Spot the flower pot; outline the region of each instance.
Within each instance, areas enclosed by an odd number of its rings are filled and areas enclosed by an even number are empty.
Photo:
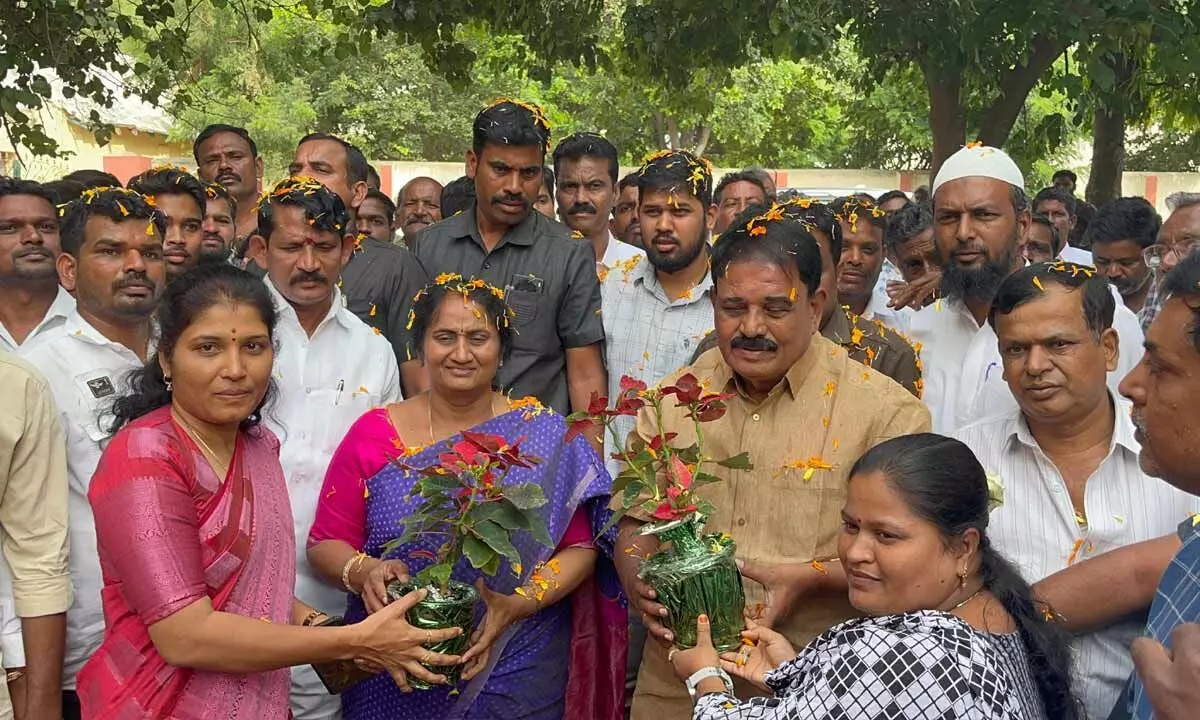
[[[695,647],[697,618],[703,613],[709,617],[713,642],[719,652],[741,647],[741,631],[745,628],[744,615],[745,599],[741,576],[734,559],[735,543],[728,535],[717,533],[702,535],[703,517],[693,517],[662,523],[652,523],[641,529],[643,534],[659,536],[660,542],[669,544],[641,564],[641,576],[655,591],[668,613],[665,624],[675,637],[675,644],[683,648]]]
[[[406,612],[407,623],[418,629],[444,629],[455,627],[462,628],[460,636],[422,646],[433,652],[461,656],[467,649],[475,621],[476,609],[479,598],[477,590],[471,585],[450,581],[448,597],[436,597],[439,593],[432,587],[426,598]],[[389,603],[419,589],[415,583],[392,582],[387,589]],[[432,672],[446,676],[448,685],[458,684],[463,666],[424,666]],[[433,686],[415,677],[409,677],[410,684],[416,689],[428,689]]]

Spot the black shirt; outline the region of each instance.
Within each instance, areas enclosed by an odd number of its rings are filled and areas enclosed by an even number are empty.
[[[367,237],[362,241],[342,270],[342,290],[349,310],[364,322],[374,328],[390,342],[400,365],[416,356],[410,352],[408,324],[409,316],[415,294],[428,283],[420,262],[407,248]]]
[[[589,241],[573,239],[570,229],[533,211],[518,225],[511,227],[490,254],[485,248],[476,223],[476,211],[474,203],[469,209],[423,230],[413,251],[430,278],[443,273],[457,273],[468,279],[476,277],[504,290],[505,300],[514,313],[515,336],[512,352],[498,372],[499,385],[516,397],[531,395],[563,415],[570,412],[564,349],[585,347],[605,340],[601,311],[601,293],[596,271],[594,251]]]

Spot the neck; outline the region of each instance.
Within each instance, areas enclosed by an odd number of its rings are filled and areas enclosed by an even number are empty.
[[[328,315],[333,303],[333,293],[327,299],[317,304],[302,306],[292,305],[299,323],[309,337],[313,335],[322,322]]]
[[[218,455],[218,460],[226,461],[233,456],[239,431],[239,424],[212,424],[199,419],[177,403],[172,401],[172,411],[177,421],[202,442],[197,442],[203,449],[206,445],[209,450]]]
[[[79,315],[108,340],[122,345],[129,349],[143,361],[147,359],[151,334],[151,323],[149,317],[129,322],[115,322],[92,313],[89,309],[82,306],[77,307]]]
[[[489,252],[495,248],[503,239],[512,226],[495,222],[490,218],[483,214],[480,206],[477,200],[475,208],[476,220],[477,228],[483,241],[486,250]],[[529,212],[537,212],[531,209]]]
[[[1106,448],[1110,445],[1115,429],[1115,411],[1110,397],[1106,392],[1102,402],[1074,417],[1058,417],[1050,419],[1037,419],[1026,415],[1025,419],[1032,435],[1043,452],[1050,458],[1072,456],[1100,446]]]
[[[19,346],[45,317],[58,294],[58,285],[56,280],[35,283],[25,282],[0,284],[0,323],[5,326]]]
[[[1147,282],[1142,289],[1135,293],[1130,295],[1122,296],[1123,301],[1129,310],[1135,313],[1140,312],[1144,307],[1151,283]]]
[[[706,277],[709,271],[709,259],[707,250],[701,253],[686,267],[674,273],[669,273],[657,270],[655,272],[657,278],[669,300],[673,301],[686,295]]]
[[[597,235],[587,237],[593,246],[597,262],[601,262],[605,256],[609,242],[609,237],[607,227]]]
[[[451,427],[457,429],[473,427],[492,418],[494,414],[494,392],[489,388],[485,393],[447,393],[431,391],[427,393],[432,424],[438,428]]]
[[[257,228],[258,221],[257,212],[257,194],[253,193],[247,198],[237,198],[237,211],[235,219],[235,231],[236,235],[243,237]]]
[[[865,312],[871,297],[869,294],[864,297],[858,298],[851,298],[847,300],[845,304],[848,305],[851,311],[855,315],[862,316]]]

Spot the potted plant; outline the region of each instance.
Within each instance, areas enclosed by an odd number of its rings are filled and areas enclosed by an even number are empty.
[[[702,613],[709,616],[714,644],[722,651],[740,647],[745,599],[741,576],[734,561],[735,543],[727,533],[703,533],[704,522],[714,509],[696,493],[699,487],[721,479],[705,469],[715,465],[729,469],[752,470],[748,452],[724,459],[714,459],[705,454],[702,425],[724,416],[729,395],[708,392],[691,373],[680,376],[673,384],[650,389],[641,381],[625,375],[620,382],[620,392],[611,408],[607,398],[594,393],[587,412],[572,414],[568,419],[571,434],[591,432],[601,425],[619,450],[612,455],[625,465],[613,482],[613,498],[618,498],[621,511],[614,514],[610,524],[636,506],[653,519],[640,533],[659,537],[660,551],[641,560],[641,574],[669,612],[665,623],[681,648],[695,645],[697,619]],[[694,424],[696,443],[682,448],[672,444],[679,434],[663,431],[663,406],[671,397]],[[657,432],[648,442],[635,434],[627,443],[616,432],[614,420],[619,417],[633,417],[647,407],[656,421]]]
[[[419,476],[409,496],[423,498],[416,511],[405,520],[405,533],[385,545],[385,555],[423,535],[437,535],[445,538],[428,564],[416,573],[413,582],[391,584],[388,589],[390,601],[421,588],[428,589],[427,597],[407,613],[407,621],[416,628],[463,628],[461,636],[425,647],[434,652],[460,655],[466,650],[476,617],[478,593],[472,585],[451,580],[454,568],[463,557],[475,568],[492,577],[499,571],[503,557],[513,572],[519,573],[521,559],[511,540],[514,532],[527,530],[537,542],[549,547],[553,544],[543,520],[531,511],[548,502],[539,484],[504,484],[512,468],[531,468],[542,460],[520,450],[521,437],[511,445],[501,436],[463,431],[460,439],[439,455],[435,463],[419,468],[406,464],[416,451],[394,461]],[[458,681],[462,667],[430,667],[431,671],[446,676],[451,685]],[[426,689],[429,685],[411,677],[412,686]]]

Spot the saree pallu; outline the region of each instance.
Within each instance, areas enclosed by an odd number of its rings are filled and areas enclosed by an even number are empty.
[[[175,423],[166,407],[135,421],[118,432],[102,456],[88,493],[93,507],[104,583],[102,594],[106,628],[103,644],[78,675],[78,690],[84,717],[110,719],[170,718],[184,720],[226,718],[274,720],[288,717],[289,669],[237,674],[194,670],[168,665],[154,647],[147,628],[207,595],[216,610],[280,624],[290,623],[294,581],[294,536],[289,500],[278,456],[279,443],[269,431],[258,426],[240,434],[227,477],[222,483],[189,437]]]
[[[600,532],[610,516],[607,506],[612,483],[598,456],[581,437],[565,443],[566,426],[562,417],[552,413],[531,414],[516,409],[471,429],[475,432],[500,435],[511,443],[524,436],[523,450],[543,460],[531,469],[513,468],[504,484],[536,483],[543,489],[549,503],[537,509],[557,547],[577,510],[583,510],[598,554],[595,572],[567,598],[510,627],[492,646],[487,669],[455,691],[445,686],[403,694],[388,675],[380,675],[345,692],[342,711],[347,720],[430,720],[436,718],[470,718],[616,720],[623,716],[627,615],[611,558],[615,531]],[[381,558],[385,544],[402,533],[404,520],[419,506],[420,498],[408,498],[417,475],[390,462],[366,482],[367,537],[364,552]],[[542,546],[523,530],[512,537],[522,561],[522,575],[516,576],[506,558],[494,578],[483,575],[464,559],[455,566],[452,579],[472,585],[481,576],[491,590],[507,594],[526,583],[537,565],[551,558],[556,548]],[[414,574],[429,564],[442,538],[427,535],[397,548],[386,557],[403,560]],[[432,464],[460,435],[425,449],[404,462],[418,468]],[[360,597],[349,596],[347,622],[360,621],[366,614]]]

